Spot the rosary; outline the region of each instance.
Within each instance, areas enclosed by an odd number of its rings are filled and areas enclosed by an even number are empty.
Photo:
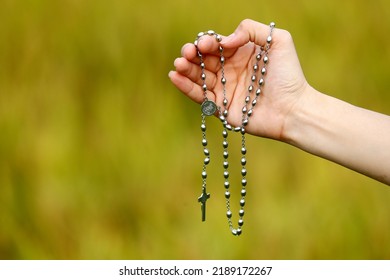
[[[207,166],[210,162],[210,153],[207,147],[208,142],[206,136],[206,117],[217,114],[223,126],[222,134],[223,138],[222,146],[223,146],[223,163],[224,173],[223,171],[226,206],[227,210],[226,212],[229,228],[233,235],[238,236],[242,234],[243,218],[245,213],[244,208],[245,204],[247,180],[246,177],[247,173],[246,166],[247,161],[246,158],[247,151],[245,137],[245,127],[248,125],[249,119],[252,115],[263,87],[266,73],[266,66],[269,61],[268,54],[271,45],[272,37],[272,33],[276,23],[271,22],[269,36],[267,37],[265,46],[260,46],[260,50],[255,57],[256,59],[247,93],[243,102],[241,126],[234,127],[227,122],[229,100],[227,99],[226,88],[227,81],[224,71],[225,59],[222,46],[219,46],[221,71],[221,79],[223,98],[223,108],[216,105],[217,104],[207,98],[207,89],[204,57],[198,48],[198,40],[203,36],[214,36],[217,42],[221,42],[222,38],[219,34],[211,30],[199,33],[194,43],[197,49],[197,54],[200,60],[201,78],[203,82],[202,87],[204,95],[204,99],[201,105],[202,119],[201,127],[203,152],[205,156],[202,171],[202,193],[198,199],[201,204],[202,218],[204,222],[206,218],[206,203],[210,196],[207,192]],[[237,132],[241,133],[241,198],[239,202],[240,206],[238,224],[237,229],[233,225],[230,199],[231,195],[230,191],[229,172],[228,131]],[[251,98],[253,91],[256,94]]]

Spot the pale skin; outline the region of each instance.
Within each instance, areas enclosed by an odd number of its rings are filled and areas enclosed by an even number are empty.
[[[246,129],[252,135],[269,138],[288,143],[310,153],[332,161],[384,183],[390,186],[390,116],[358,107],[317,91],[307,81],[301,68],[292,37],[288,31],[274,28],[264,88]],[[241,126],[243,101],[247,93],[248,83],[252,74],[253,58],[259,46],[264,46],[270,30],[269,26],[248,19],[241,22],[231,35],[223,38],[220,43],[223,47],[226,59],[225,68],[226,86],[229,110],[228,122],[235,126]],[[181,56],[174,61],[175,71],[170,71],[169,77],[174,85],[194,102],[201,103],[204,99],[199,61],[194,44],[185,44],[182,49]],[[205,57],[208,92],[207,97],[222,107],[222,98],[221,69],[219,59],[219,44],[212,36],[203,36],[199,41],[198,48]]]

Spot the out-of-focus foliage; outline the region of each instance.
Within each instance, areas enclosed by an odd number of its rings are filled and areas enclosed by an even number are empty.
[[[184,43],[191,42],[199,31],[213,29],[225,35],[230,34],[243,18],[251,18],[265,23],[275,21],[277,26],[291,31],[307,79],[317,89],[357,105],[390,114],[390,38],[390,2],[382,0],[368,2],[361,0],[337,1],[333,0],[261,1],[204,1],[174,0],[170,1],[82,0],[2,0],[0,15],[0,259],[327,259],[386,259],[390,257],[390,190],[386,186],[342,167],[305,153],[288,145],[248,136],[248,198],[243,235],[235,239],[229,232],[225,216],[219,128],[218,121],[210,135],[214,156],[210,171],[209,190],[212,196],[208,203],[208,221],[202,224],[197,198],[201,190],[201,170],[202,156],[199,107],[180,94],[169,82],[167,74]],[[239,177],[239,150],[230,160]]]

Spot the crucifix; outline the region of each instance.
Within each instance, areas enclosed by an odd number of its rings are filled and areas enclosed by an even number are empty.
[[[202,203],[201,204],[202,217],[202,221],[205,221],[206,219],[206,200],[210,198],[210,194],[206,192],[206,188],[204,187],[203,186],[203,191],[200,197],[198,198],[198,202]]]

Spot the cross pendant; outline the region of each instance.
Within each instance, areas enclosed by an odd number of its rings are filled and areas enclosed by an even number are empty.
[[[203,186],[203,191],[200,197],[198,198],[198,202],[202,203],[201,204],[202,217],[202,221],[205,221],[206,219],[206,200],[210,198],[210,194],[206,192],[206,188],[204,187]]]

